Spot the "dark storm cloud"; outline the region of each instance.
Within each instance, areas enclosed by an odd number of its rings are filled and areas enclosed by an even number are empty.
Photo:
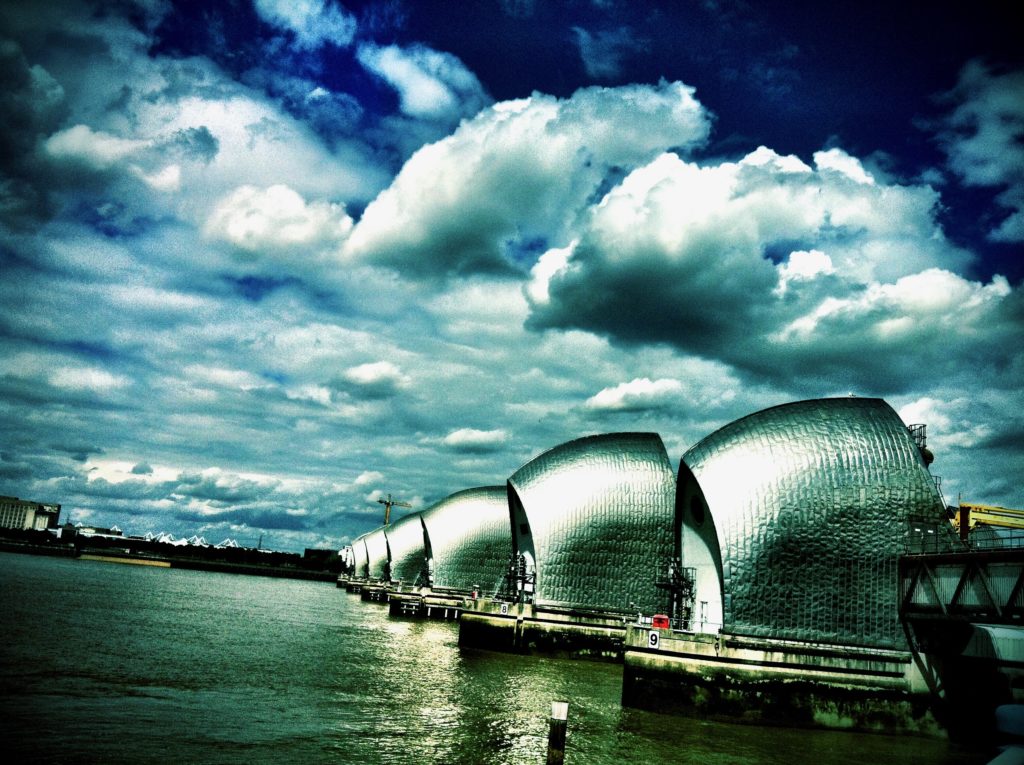
[[[216,157],[219,147],[219,141],[206,126],[184,128],[176,131],[157,148],[171,157],[189,160],[194,160],[207,164]]]
[[[39,136],[47,134],[59,125],[66,112],[63,87],[43,68],[29,63],[17,42],[0,37],[0,133],[3,137],[0,146],[0,219],[9,225],[25,225],[27,220],[47,213],[49,209],[47,194],[35,182],[35,176],[39,172],[35,151]]]
[[[339,141],[343,141],[356,130],[364,127],[363,122],[366,111],[356,98],[346,93],[328,90],[310,78],[284,73],[274,69],[260,67],[247,70],[242,77],[242,81],[264,91],[279,101],[290,114],[308,123],[329,145],[334,146]]]
[[[167,496],[163,486],[153,485],[141,480],[132,480],[116,483],[112,483],[102,478],[98,478],[84,483],[74,479],[67,480],[62,488],[66,492],[93,500],[125,500],[135,502],[146,500],[161,500]]]
[[[307,531],[310,527],[309,518],[302,515],[291,514],[283,508],[241,506],[232,508],[224,513],[219,520],[230,523],[232,527],[263,531],[264,530],[298,532]],[[209,516],[184,510],[177,515],[181,520],[197,523],[210,520]],[[267,549],[272,549],[267,539]]]
[[[372,362],[352,367],[330,381],[329,385],[333,390],[356,399],[373,401],[393,398],[409,387],[409,378],[393,363],[383,362]]]
[[[904,392],[918,385],[918,371],[922,363],[937,373],[954,373],[965,363],[996,371],[1011,364],[1019,352],[1011,339],[1019,328],[1020,296],[1001,278],[987,285],[970,282],[930,262],[954,266],[965,259],[955,246],[945,241],[935,219],[933,191],[927,187],[887,186],[874,180],[856,160],[837,150],[815,154],[816,170],[795,159],[760,150],[740,162],[704,166],[667,155],[628,177],[605,198],[578,242],[566,250],[550,250],[534,268],[534,281],[526,291],[534,308],[528,324],[534,327],[575,327],[596,331],[627,343],[667,343],[683,351],[726,362],[760,380],[840,384],[884,393]],[[778,263],[778,244],[813,243],[811,250],[794,250]],[[895,252],[907,252],[907,258],[892,259]]]
[[[1008,451],[1019,455],[1024,454],[1024,423],[1016,418],[1011,418],[1000,424],[1001,426],[998,430],[983,438],[977,444],[978,448],[1002,451]],[[1024,458],[1019,458],[1018,462],[1024,462]]]
[[[1024,241],[1024,70],[994,70],[981,61],[972,61],[963,68],[957,86],[942,97],[941,102],[950,106],[951,110],[943,124],[939,139],[948,157],[950,169],[971,186],[993,187],[998,190],[997,201],[1006,213],[993,223],[988,237],[996,241],[1019,243]]]
[[[297,532],[307,532],[311,527],[310,520],[307,516],[290,514],[286,511],[282,512],[275,512],[269,511],[248,513],[243,510],[239,515],[239,519],[248,526],[252,528]]]
[[[506,14],[512,18],[521,19],[530,18],[534,13],[536,5],[536,0],[500,0],[501,7]]]
[[[76,444],[52,443],[47,446],[50,450],[68,455],[77,462],[86,462],[93,455],[102,455],[105,451],[101,448],[96,446],[85,444]]]
[[[252,480],[236,479],[226,482],[221,477],[196,474],[181,474],[170,492],[198,499],[228,504],[251,501],[273,492],[276,487],[272,485],[268,486]]]
[[[33,474],[34,466],[27,462],[16,461],[0,455],[0,479],[9,482],[23,481],[28,478]]]
[[[621,75],[625,58],[644,46],[644,41],[637,39],[633,31],[627,27],[619,27],[614,29],[590,31],[581,27],[573,27],[572,31],[586,71],[589,76],[597,80],[615,79]]]

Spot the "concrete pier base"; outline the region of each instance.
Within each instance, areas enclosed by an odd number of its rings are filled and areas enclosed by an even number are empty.
[[[569,657],[613,661],[621,661],[625,628],[621,617],[540,609],[528,604],[514,604],[485,600],[472,601],[460,620],[459,644],[463,646],[519,653],[543,653]]]
[[[420,618],[424,615],[423,608],[423,599],[422,595],[415,593],[392,593],[389,599],[389,616]]]
[[[389,611],[390,616],[444,620],[458,620],[466,605],[466,599],[455,595],[424,591],[411,593],[390,592]]]
[[[932,713],[932,695],[911,653],[786,641],[775,641],[726,635],[698,635],[630,626],[626,636],[622,705],[662,712],[677,712],[701,717],[765,724],[833,728],[946,737],[946,733]]]
[[[375,584],[367,584],[362,586],[360,594],[362,600],[365,601],[387,603],[390,596],[387,585]]]

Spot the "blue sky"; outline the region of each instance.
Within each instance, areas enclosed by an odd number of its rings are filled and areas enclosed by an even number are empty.
[[[381,494],[392,493],[420,509],[460,489],[498,483],[546,448],[589,433],[641,430],[661,433],[673,460],[718,426],[767,406],[820,395],[880,396],[909,423],[925,422],[946,496],[1021,508],[1024,232],[1024,70],[1006,4],[976,3],[967,10],[924,4],[840,3],[801,9],[791,3],[464,2],[222,2],[55,2],[45,7],[0,3],[1,150],[0,155],[0,493],[62,503],[71,521],[252,543],[283,549],[340,545],[381,523]]]

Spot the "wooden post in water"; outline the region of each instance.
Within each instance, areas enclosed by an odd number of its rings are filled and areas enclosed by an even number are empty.
[[[563,765],[565,758],[565,743],[567,726],[568,702],[560,701],[553,701],[550,721],[547,760],[547,765]]]

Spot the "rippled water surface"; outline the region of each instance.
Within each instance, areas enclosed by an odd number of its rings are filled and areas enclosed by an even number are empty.
[[[620,707],[621,666],[459,649],[457,624],[391,619],[381,604],[366,603],[331,584],[0,553],[0,740],[15,762],[356,763],[360,765],[434,763],[477,765],[544,763],[551,700],[570,700],[566,764],[607,765],[622,763],[688,763],[712,765],[903,763],[973,765],[988,759],[927,739],[781,729],[714,723],[624,709]]]

